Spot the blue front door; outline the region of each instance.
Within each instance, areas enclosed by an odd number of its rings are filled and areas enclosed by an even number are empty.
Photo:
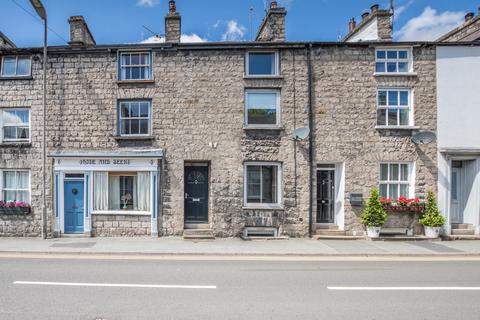
[[[84,229],[84,181],[64,181],[64,213],[65,233],[83,233]]]

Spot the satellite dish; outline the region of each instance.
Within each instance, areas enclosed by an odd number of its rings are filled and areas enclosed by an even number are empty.
[[[428,144],[432,142],[436,139],[436,137],[435,133],[428,131],[424,131],[426,132],[419,132],[412,136],[412,142],[419,145]]]
[[[294,140],[303,140],[308,137],[310,133],[310,129],[307,127],[301,127],[294,130],[292,136]]]

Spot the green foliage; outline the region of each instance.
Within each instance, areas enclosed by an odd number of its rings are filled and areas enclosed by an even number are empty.
[[[445,219],[441,214],[438,208],[435,195],[433,191],[429,190],[427,193],[427,199],[424,212],[419,222],[423,225],[429,227],[442,227],[445,223]]]
[[[374,188],[371,192],[367,205],[364,209],[362,215],[362,223],[367,227],[381,227],[386,221],[387,215],[386,211],[379,198],[379,193],[378,189]]]

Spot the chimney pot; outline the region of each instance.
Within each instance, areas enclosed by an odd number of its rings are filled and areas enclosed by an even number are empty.
[[[371,12],[374,13],[378,11],[379,7],[379,5],[377,4],[375,4],[371,6]]]
[[[349,33],[353,31],[353,29],[354,31],[356,27],[356,23],[355,18],[351,18],[351,20],[349,22]]]
[[[362,17],[362,21],[366,19],[369,15],[369,12],[365,12],[360,16]]]
[[[470,12],[466,14],[465,17],[465,22],[467,22],[473,19],[474,17],[474,13],[472,12]]]
[[[169,3],[169,13],[172,14],[176,12],[176,4],[174,0],[170,0]]]
[[[270,9],[274,9],[278,7],[278,5],[277,1],[272,1],[270,4]]]

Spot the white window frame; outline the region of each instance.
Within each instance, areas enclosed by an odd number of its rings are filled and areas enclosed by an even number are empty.
[[[245,92],[244,115],[244,128],[253,128],[266,129],[273,128],[273,129],[281,127],[281,94],[280,89],[246,89]],[[272,93],[276,94],[276,124],[248,124],[248,110],[249,94],[251,93],[263,93],[272,94]]]
[[[375,60],[374,73],[382,75],[407,75],[413,73],[413,51],[411,47],[390,47],[386,48],[375,48]],[[388,51],[408,51],[408,59],[388,59]],[[398,62],[408,62],[408,70],[405,72],[400,72],[398,66]],[[397,66],[397,72],[388,72],[387,63],[390,62],[395,62]],[[379,62],[385,62],[385,72],[378,72],[376,69],[376,64]],[[386,55],[385,59],[377,59],[377,51],[385,51]]]
[[[153,59],[152,52],[150,51],[120,51],[118,54],[118,72],[117,76],[119,81],[149,81],[153,80]],[[150,71],[149,74],[149,78],[141,79],[123,79],[122,76],[122,69],[125,68],[131,68],[134,67],[149,67]],[[140,64],[136,65],[128,64],[130,65],[123,65],[122,62],[122,56],[125,55],[131,55],[134,54],[148,54],[148,59],[149,63],[148,65],[144,65]]]
[[[283,178],[282,163],[278,162],[272,162],[252,161],[244,162],[244,209],[283,209]],[[248,203],[248,180],[247,167],[250,166],[276,166],[277,168],[277,197],[277,203]]]
[[[2,201],[6,201],[3,199],[3,191],[6,190],[27,191],[28,193],[28,201],[26,201],[30,206],[31,204],[31,195],[32,197],[31,190],[31,170],[27,169],[18,169],[14,168],[10,169],[2,168],[4,169],[0,169],[0,198]],[[28,188],[26,189],[7,189],[3,187],[4,181],[4,172],[28,172],[28,180],[29,178],[28,184]]]
[[[267,51],[269,50],[262,51],[258,50],[260,51],[247,51],[245,55],[245,76],[248,77],[257,77],[261,78],[270,77],[276,77],[280,76],[280,65],[279,52],[277,51]],[[274,74],[266,74],[254,75],[250,75],[249,64],[250,58],[250,54],[255,54],[257,53],[261,54],[263,53],[274,54],[275,60],[275,67]]]
[[[377,88],[376,105],[377,116],[376,119],[376,128],[408,128],[414,126],[414,90],[411,88],[403,88],[398,87],[398,88]],[[398,105],[394,107],[390,107],[388,104],[388,92],[397,90],[397,92],[404,91],[408,91],[408,106],[400,106],[400,97],[398,93]],[[397,117],[398,125],[388,125],[388,109],[397,109]],[[400,125],[400,110],[405,110],[409,110],[408,123],[407,125]],[[380,109],[387,110],[386,118],[385,120],[385,124],[383,125],[378,124],[378,113]],[[379,101],[379,95],[380,91],[387,91],[387,96],[386,100],[387,104],[386,106],[380,106]]]
[[[387,185],[387,198],[391,198],[389,191],[389,185],[398,184],[398,193],[400,197],[400,185],[408,185],[408,198],[414,198],[415,194],[415,162],[409,161],[384,161],[379,163],[378,187],[380,191],[380,185],[384,184]],[[395,164],[399,165],[399,179],[401,176],[401,172],[400,165],[405,164],[408,166],[408,181],[400,180],[390,180],[390,165]],[[388,167],[387,176],[388,180],[381,180],[381,166],[386,164]],[[392,198],[392,200],[398,200],[393,198]]]
[[[31,76],[32,66],[32,60],[31,56],[19,55],[11,55],[7,56],[3,56],[2,59],[0,74],[0,77],[5,78],[11,78],[20,77],[18,78],[25,77],[29,77]],[[11,58],[13,57],[17,58],[16,59],[15,66],[15,75],[4,75],[4,62],[5,58]],[[29,69],[29,73],[25,75],[19,75],[17,74],[18,70],[18,59],[20,58],[28,58],[30,63]]]
[[[0,143],[27,143],[31,142],[31,135],[32,137],[31,130],[31,109],[29,108],[20,107],[18,108],[0,108]],[[4,136],[4,129],[5,125],[4,116],[4,111],[17,111],[15,110],[20,110],[20,111],[24,110],[28,111],[29,115],[29,120],[28,125],[29,131],[29,135],[27,139],[5,139]],[[14,126],[17,127],[19,126]]]
[[[123,137],[148,137],[152,135],[152,101],[150,100],[144,100],[138,99],[140,100],[119,100],[117,109],[118,115],[118,136]],[[122,134],[122,120],[146,120],[146,118],[144,117],[130,117],[124,118],[122,117],[121,108],[122,103],[148,103],[149,106],[148,111],[148,133],[146,134]]]

